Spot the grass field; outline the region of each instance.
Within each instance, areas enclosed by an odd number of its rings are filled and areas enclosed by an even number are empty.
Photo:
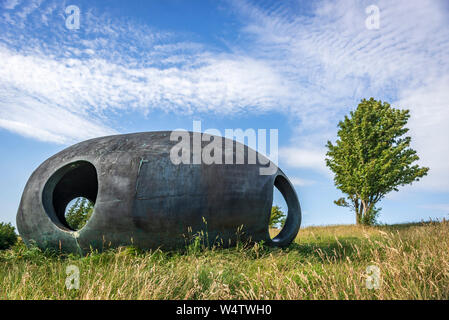
[[[449,221],[372,227],[343,226],[311,227],[301,229],[295,242],[286,250],[267,248],[260,244],[250,246],[240,245],[233,249],[203,248],[200,241],[195,242],[178,252],[141,252],[134,248],[122,248],[101,253],[93,253],[85,257],[44,252],[36,248],[27,249],[20,241],[13,249],[0,252],[0,299],[449,299]],[[68,290],[65,284],[68,265],[76,265],[80,271],[80,290]],[[379,270],[378,288],[369,289],[366,284],[372,283],[366,271],[369,266],[377,266]]]

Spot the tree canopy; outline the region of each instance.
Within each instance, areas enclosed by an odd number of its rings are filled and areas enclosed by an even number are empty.
[[[279,206],[275,205],[276,206],[272,206],[270,219],[269,226],[272,228],[281,226],[285,223],[286,217],[286,216],[283,212]]]
[[[0,250],[8,249],[9,248],[14,245],[17,241],[17,235],[16,235],[14,226],[11,225],[11,223],[6,223],[0,222]]]
[[[355,111],[351,111],[339,124],[338,138],[335,144],[328,141],[327,145],[326,164],[333,172],[335,185],[348,197],[339,199],[334,202],[340,206],[350,207],[356,212],[356,224],[373,224],[380,209],[374,206],[387,194],[392,191],[398,191],[398,187],[409,184],[426,175],[429,169],[415,164],[419,159],[417,152],[410,147],[411,137],[405,135],[409,129],[405,127],[410,116],[409,111],[392,108],[389,103],[380,101],[370,98],[369,100],[363,99]]]

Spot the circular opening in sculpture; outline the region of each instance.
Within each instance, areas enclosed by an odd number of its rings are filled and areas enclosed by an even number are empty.
[[[274,181],[274,186],[281,194],[286,204],[283,206],[287,208],[286,213],[284,226],[279,231],[271,240],[273,245],[281,247],[285,247],[289,245],[295,238],[300,227],[301,221],[301,211],[298,199],[295,190],[293,186],[289,181],[283,174],[279,174]]]
[[[77,197],[68,203],[66,207],[65,214],[65,219],[69,227],[73,230],[80,230],[87,222],[90,218],[92,214],[95,203],[86,198],[82,197]]]
[[[273,189],[273,201],[271,211],[269,227],[270,238],[272,239],[276,237],[281,231],[285,225],[288,213],[288,207],[282,194],[279,190],[275,185]]]
[[[87,221],[87,215],[91,216],[93,212],[98,192],[98,182],[96,169],[90,162],[84,161],[77,161],[61,168],[52,175],[45,185],[42,197],[44,207],[48,216],[58,227],[67,231],[75,231],[80,229]],[[66,216],[72,207],[74,207],[70,216]],[[69,218],[70,223],[66,220]],[[78,208],[79,212],[75,212]]]

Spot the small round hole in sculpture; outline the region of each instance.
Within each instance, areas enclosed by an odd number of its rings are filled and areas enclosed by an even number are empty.
[[[77,231],[83,228],[92,215],[95,203],[86,198],[82,197],[77,197],[69,202],[66,208],[65,213],[65,219],[70,229]]]

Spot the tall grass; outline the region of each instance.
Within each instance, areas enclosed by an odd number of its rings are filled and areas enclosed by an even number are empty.
[[[0,252],[0,299],[449,299],[449,222],[443,221],[418,224],[372,227],[343,226],[313,227],[302,229],[293,244],[287,249],[266,248],[263,244],[243,245],[231,249],[206,248],[198,241],[193,241],[184,251],[170,252],[143,252],[131,247],[90,254],[85,257],[44,252],[36,248],[27,249],[21,242],[11,249]],[[76,265],[80,271],[80,290],[66,290],[66,269],[67,265]],[[367,266],[377,266],[380,271],[379,289],[370,289],[365,285],[368,279]]]

